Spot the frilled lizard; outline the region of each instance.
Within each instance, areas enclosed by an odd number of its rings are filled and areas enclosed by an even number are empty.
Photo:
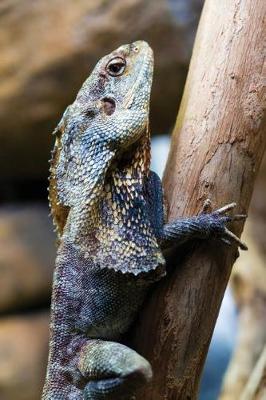
[[[47,400],[108,400],[133,399],[138,387],[152,379],[152,370],[149,362],[133,350],[119,342],[134,320],[151,285],[165,275],[165,262],[161,247],[172,244],[180,244],[192,239],[206,239],[214,236],[228,243],[234,240],[243,250],[246,246],[226,228],[226,222],[245,218],[241,215],[229,216],[225,213],[233,207],[234,203],[211,213],[203,213],[198,216],[181,219],[169,224],[164,224],[163,194],[160,180],[150,168],[149,105],[153,71],[153,52],[147,43],[139,41],[129,45],[124,45],[100,60],[90,76],[84,83],[73,104],[68,107],[55,131],[56,139],[51,163],[50,202],[53,216],[59,236],[59,242],[53,286],[50,349],[47,373],[42,399]]]

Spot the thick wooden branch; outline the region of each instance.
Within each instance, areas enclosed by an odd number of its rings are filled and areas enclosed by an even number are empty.
[[[180,216],[198,214],[205,199],[210,198],[216,208],[233,201],[238,203],[237,212],[243,213],[247,212],[257,171],[261,161],[266,142],[263,81],[263,64],[265,53],[263,35],[263,19],[266,9],[265,0],[207,0],[204,6],[182,102],[173,135],[171,149],[165,173],[164,186],[169,209],[169,221]],[[151,361],[154,371],[153,384],[141,394],[138,400],[173,400],[196,399],[201,374],[209,344],[231,269],[237,255],[236,246],[229,247],[216,241],[191,246],[185,260],[173,259],[172,263],[175,268],[170,277],[159,284],[147,303],[134,332],[134,347]],[[232,228],[235,233],[240,234],[242,225],[237,222]]]
[[[242,236],[244,242],[248,244],[249,250],[244,256],[237,260],[230,281],[236,303],[238,307],[238,329],[236,341],[233,354],[223,380],[223,386],[218,400],[231,400],[240,399],[245,386],[251,378],[252,372],[266,344],[266,237],[266,204],[265,199],[266,177],[266,154],[265,152],[256,183],[249,211],[249,217]],[[266,373],[266,356],[265,358],[265,375]],[[266,391],[266,377],[265,379],[265,393]]]

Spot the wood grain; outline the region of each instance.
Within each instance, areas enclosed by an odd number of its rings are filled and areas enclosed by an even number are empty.
[[[164,187],[169,210],[168,219],[172,220],[180,216],[198,214],[205,199],[210,198],[215,208],[233,201],[238,202],[237,212],[243,213],[247,212],[256,176],[265,147],[266,140],[265,123],[265,90],[263,86],[263,73],[265,55],[264,24],[266,5],[265,0],[206,0],[201,18],[182,102],[173,134],[171,148],[164,176]],[[170,277],[161,282],[151,295],[135,327],[133,346],[151,361],[154,372],[154,379],[152,385],[141,393],[137,400],[184,400],[197,398],[199,382],[212,334],[231,269],[237,255],[236,246],[228,247],[215,241],[192,246],[189,251],[189,256],[182,260],[172,257],[172,264],[176,268]],[[230,228],[239,235],[243,227],[239,222]]]

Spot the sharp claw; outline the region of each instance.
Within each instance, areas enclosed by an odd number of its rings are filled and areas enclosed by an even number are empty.
[[[234,202],[229,204],[228,204],[223,207],[222,207],[218,209],[213,213],[218,214],[220,215],[223,214],[232,209],[236,207],[236,203]]]
[[[231,218],[232,221],[243,220],[247,218],[247,215],[245,214],[236,214],[238,215],[233,215]]]
[[[242,250],[248,250],[248,249],[245,243],[244,243],[232,232],[226,228],[225,229],[225,233],[228,237],[232,238],[236,243],[237,241],[237,243]]]
[[[221,238],[221,242],[222,241],[228,245],[231,245],[231,242],[228,240],[224,238]]]

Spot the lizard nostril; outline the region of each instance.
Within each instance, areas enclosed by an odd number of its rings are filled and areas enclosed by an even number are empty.
[[[114,112],[116,107],[116,103],[115,102],[112,98],[107,98],[107,97],[102,99],[103,107],[104,111],[106,115],[112,115]]]

